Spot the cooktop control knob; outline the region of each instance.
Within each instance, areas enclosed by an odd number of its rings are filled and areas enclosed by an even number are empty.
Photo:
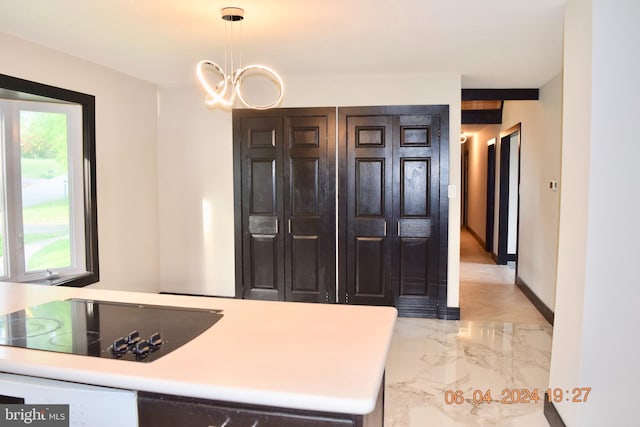
[[[149,339],[149,344],[153,347],[158,347],[162,345],[163,343],[160,333],[156,332],[151,335]]]
[[[139,334],[140,333],[136,330],[133,331],[128,334],[127,339],[129,346],[133,346],[141,340]]]
[[[132,352],[136,355],[142,355],[146,354],[150,351],[151,347],[148,341],[144,340],[140,341],[138,341],[134,346],[132,350]]]
[[[123,338],[125,337],[121,337],[116,340],[113,343],[110,348],[110,351],[113,353],[121,354],[126,352],[128,348],[128,344],[127,339]]]

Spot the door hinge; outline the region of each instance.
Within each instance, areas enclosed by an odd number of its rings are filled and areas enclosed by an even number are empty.
[[[329,292],[327,291],[325,295],[325,300],[328,304],[329,302]]]
[[[345,303],[348,304],[349,304],[349,295],[347,291],[346,296],[346,298]]]

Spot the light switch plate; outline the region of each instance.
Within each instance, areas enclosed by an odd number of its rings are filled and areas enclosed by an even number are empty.
[[[449,185],[448,188],[448,197],[449,199],[453,199],[457,197],[457,187],[454,185]]]

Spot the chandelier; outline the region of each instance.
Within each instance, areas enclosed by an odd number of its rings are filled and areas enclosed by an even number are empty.
[[[225,48],[224,68],[209,60],[201,60],[196,67],[196,73],[200,84],[206,93],[205,103],[211,108],[219,105],[226,107],[232,107],[237,99],[250,108],[258,110],[264,110],[272,108],[281,102],[284,92],[284,86],[281,77],[272,69],[264,65],[256,64],[243,67],[240,65],[234,72],[233,35],[233,24],[244,19],[244,10],[236,7],[226,7],[221,10],[222,19],[226,22],[226,26],[232,28],[228,37],[229,30],[225,32],[226,36],[231,39],[230,46]],[[278,95],[273,102],[266,104],[253,104],[247,100],[242,91],[242,85],[244,77],[259,74],[272,80],[277,87]],[[215,84],[211,84],[209,79],[204,74],[208,71],[209,76],[213,75],[217,80]],[[228,62],[230,63],[227,69]]]

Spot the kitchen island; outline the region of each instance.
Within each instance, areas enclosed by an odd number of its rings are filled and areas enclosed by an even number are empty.
[[[35,285],[0,283],[0,316],[50,301],[77,298],[132,303],[222,310],[223,318],[188,343],[156,360],[146,363],[0,346],[0,372],[138,391],[141,426],[147,425],[146,416],[162,417],[183,407],[194,417],[208,417],[222,411],[221,419],[203,425],[222,425],[230,415],[236,414],[246,421],[229,425],[253,425],[247,417],[256,415],[256,425],[269,425],[268,421],[277,422],[276,416],[291,417],[292,425],[382,425],[382,395],[385,363],[396,316],[395,308],[379,307],[273,302],[139,293],[82,288],[51,287]],[[302,423],[307,418],[311,424]]]

